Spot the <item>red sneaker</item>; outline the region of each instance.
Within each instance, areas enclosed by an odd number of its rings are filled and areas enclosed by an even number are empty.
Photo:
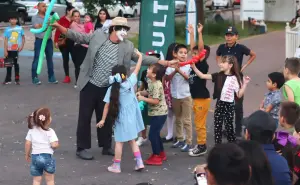
[[[150,158],[145,161],[145,164],[148,165],[154,165],[158,166],[162,165],[162,158],[158,155],[154,155],[154,154],[150,156]]]
[[[162,161],[166,161],[167,159],[166,153],[164,151],[160,152],[160,155],[159,156],[161,157]]]
[[[71,81],[70,77],[68,76],[67,75],[63,81],[63,83],[70,83]]]

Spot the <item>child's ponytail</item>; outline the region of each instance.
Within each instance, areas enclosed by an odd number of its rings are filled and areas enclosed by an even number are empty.
[[[51,118],[51,114],[49,109],[47,108],[40,108],[36,110],[31,114],[29,115],[27,119],[28,123],[28,127],[29,129],[33,129],[34,126],[39,127],[46,131],[49,129],[47,127],[49,123]]]
[[[116,82],[114,82],[111,87],[111,93],[110,100],[109,113],[111,118],[112,124],[114,124],[118,116],[119,112],[119,104],[120,88],[120,83]]]
[[[121,65],[116,65],[118,66],[114,66],[112,70],[112,75],[113,81],[110,82],[111,86],[111,91],[109,107],[109,112],[110,118],[112,122],[112,125],[114,125],[116,120],[117,120],[119,113],[119,102],[120,90],[121,84],[125,78],[126,74],[126,70],[125,66]]]

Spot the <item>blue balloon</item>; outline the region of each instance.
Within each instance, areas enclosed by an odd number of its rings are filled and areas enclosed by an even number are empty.
[[[51,0],[50,5],[49,5],[45,14],[44,21],[42,27],[38,29],[33,29],[35,28],[30,29],[30,33],[31,32],[35,34],[41,33],[45,31],[47,28],[50,15],[50,14],[52,11],[53,7],[56,2],[56,0]]]

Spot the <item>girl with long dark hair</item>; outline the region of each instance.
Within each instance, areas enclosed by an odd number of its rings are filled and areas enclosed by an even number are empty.
[[[54,37],[55,47],[59,49],[62,55],[64,72],[65,72],[65,78],[63,81],[63,83],[70,83],[71,81],[69,74],[69,56],[73,47],[74,43],[74,42],[69,39],[65,38],[65,34],[64,36],[57,28]],[[65,16],[61,17],[58,22],[61,25],[66,28],[69,28],[72,22],[72,13],[75,8],[68,2],[67,3],[66,13]]]
[[[244,150],[244,151],[251,167],[251,176],[250,180],[249,185],[273,185],[274,183],[271,168],[268,160],[263,149],[262,148],[260,144],[254,141],[243,141],[237,144]]]
[[[110,16],[106,8],[103,8],[99,10],[97,18],[95,25],[95,32],[98,29],[100,29],[105,32],[108,33],[110,25],[112,21]]]
[[[162,82],[163,84],[165,96],[166,101],[168,108],[168,113],[166,122],[167,124],[167,133],[166,137],[162,138],[162,141],[166,143],[168,142],[172,142],[174,140],[173,137],[173,128],[175,120],[175,116],[172,110],[172,102],[171,89],[170,84],[171,86],[171,81],[166,80],[165,75],[164,76]],[[171,44],[170,44],[167,50],[166,60],[173,60],[174,58],[174,49],[177,45],[177,43],[173,43]]]
[[[108,114],[113,124],[115,137],[115,154],[114,161],[112,165],[108,167],[108,171],[115,173],[121,173],[121,160],[123,145],[126,141],[130,143],[136,162],[135,170],[138,171],[142,170],[144,166],[140,150],[135,140],[138,136],[138,133],[144,129],[144,125],[143,120],[136,96],[134,88],[137,82],[137,75],[141,67],[142,59],[142,54],[138,51],[136,53],[139,57],[136,67],[132,74],[127,79],[126,69],[124,65],[117,65],[112,68],[112,76],[109,77],[109,82],[111,85],[107,91],[104,99],[105,105],[101,121],[97,125],[97,127],[101,128],[104,126]]]
[[[214,114],[214,126],[215,144],[222,143],[222,127],[224,122],[227,135],[227,140],[230,142],[235,142],[236,138],[235,133],[233,129],[234,107],[235,95],[240,99],[243,95],[248,84],[251,78],[245,76],[242,83],[239,71],[239,67],[235,56],[226,55],[221,58],[221,62],[219,64],[220,72],[211,74],[204,74],[198,70],[194,63],[192,66],[192,68],[197,76],[198,76],[202,79],[211,80],[214,84],[214,89],[213,98],[217,99],[216,106]]]

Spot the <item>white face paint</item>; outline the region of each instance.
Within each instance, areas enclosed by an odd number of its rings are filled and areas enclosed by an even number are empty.
[[[123,28],[121,30],[117,31],[116,30],[116,34],[119,40],[122,41],[123,41],[125,36],[127,36],[127,30]]]

